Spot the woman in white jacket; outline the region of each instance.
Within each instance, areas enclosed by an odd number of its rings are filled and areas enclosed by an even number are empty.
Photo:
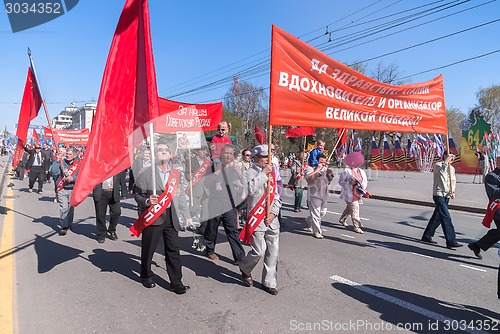
[[[346,221],[349,215],[350,216],[356,233],[362,234],[363,232],[359,214],[359,202],[367,186],[367,179],[366,174],[363,170],[359,168],[364,162],[364,158],[362,154],[358,152],[353,152],[345,157],[344,162],[348,167],[340,174],[338,182],[341,188],[340,198],[346,202],[346,206],[338,222],[347,228],[348,225]],[[357,190],[361,187],[361,191]]]

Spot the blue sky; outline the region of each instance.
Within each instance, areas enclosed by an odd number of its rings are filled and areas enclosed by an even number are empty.
[[[446,107],[456,107],[466,114],[477,102],[475,95],[478,89],[500,84],[500,52],[465,62],[460,61],[486,54],[500,49],[500,21],[488,23],[500,19],[500,2],[492,0],[450,1],[371,0],[329,1],[308,0],[200,1],[181,1],[149,0],[152,34],[159,95],[179,101],[194,103],[220,101],[230,88],[230,79],[203,91],[199,87],[233,75],[258,63],[268,61],[270,56],[271,25],[273,24],[319,48],[333,47],[324,53],[347,64],[376,57],[402,49],[409,48],[368,62],[367,74],[374,70],[381,61],[383,65],[396,64],[402,76],[408,76],[406,83],[426,81],[440,74],[444,75]],[[73,10],[54,20],[22,32],[12,33],[5,11],[0,12],[0,40],[2,47],[0,67],[0,129],[15,130],[29,61],[26,48],[31,47],[38,77],[51,118],[73,101],[79,106],[87,102],[97,101],[102,75],[112,37],[125,0],[81,0]],[[455,6],[415,20],[377,33],[352,41],[352,34],[363,33],[381,23],[397,19],[439,6],[449,6]],[[269,87],[269,66],[246,79],[240,78],[257,86]],[[46,120],[42,109],[33,124],[46,125]],[[421,74],[414,74],[455,63],[459,64]],[[326,26],[331,33],[331,43],[325,34]],[[193,93],[177,95],[193,89]],[[469,29],[482,24],[482,28]],[[456,33],[466,29],[470,30],[460,34]],[[430,42],[447,35],[452,36]]]

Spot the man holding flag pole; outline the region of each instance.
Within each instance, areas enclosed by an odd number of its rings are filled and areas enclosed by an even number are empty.
[[[153,136],[151,138],[152,166],[148,167],[137,177],[134,189],[135,199],[142,213],[139,218],[130,228],[133,235],[138,236],[142,234],[141,253],[141,271],[140,275],[142,285],[147,288],[154,288],[156,284],[153,279],[154,274],[151,270],[152,261],[159,239],[163,237],[166,268],[170,281],[170,290],[178,294],[185,294],[191,288],[182,283],[182,266],[180,258],[180,248],[178,234],[180,227],[178,216],[178,210],[185,210],[184,218],[188,216],[187,207],[182,205],[181,201],[173,200],[180,182],[181,173],[173,168],[170,160],[171,156],[171,151],[166,141],[159,141],[155,146]]]
[[[240,234],[240,239],[245,243],[251,245],[251,249],[246,256],[239,264],[244,283],[248,286],[253,286],[253,280],[251,273],[262,257],[264,260],[262,279],[263,290],[272,295],[277,295],[277,271],[279,247],[279,241],[280,225],[277,217],[281,206],[281,201],[277,192],[276,180],[270,161],[268,146],[263,144],[255,147],[252,151],[254,163],[250,169],[246,170],[244,175],[247,182],[248,195],[247,200],[247,204],[249,212],[243,229]]]

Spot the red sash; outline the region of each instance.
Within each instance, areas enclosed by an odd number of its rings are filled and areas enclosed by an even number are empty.
[[[303,176],[305,172],[305,170],[307,166],[307,161],[304,161],[304,163],[301,169],[298,173],[297,176],[297,180],[300,180]]]
[[[79,167],[79,161],[77,160],[73,160],[73,162],[71,166],[66,169],[66,175],[63,174],[59,179],[56,184],[56,195],[63,189],[66,184],[65,176],[71,176],[75,174]],[[61,165],[65,162],[61,161]]]
[[[244,227],[240,233],[239,238],[243,243],[248,244],[251,242],[253,233],[262,220],[266,219],[266,205],[267,189],[266,189],[259,201],[252,209],[248,214]],[[269,175],[270,180],[269,184],[270,188],[270,203],[272,204],[274,199],[276,186],[276,179],[273,171]]]
[[[206,173],[211,165],[211,160],[207,158],[205,158],[201,165],[192,175],[192,185],[194,186]],[[189,188],[186,188],[185,192],[188,196],[190,195],[189,190]]]
[[[500,199],[492,199],[488,204],[486,211],[485,217],[483,218],[482,225],[488,228],[492,227],[491,226],[491,223],[494,217],[495,213],[500,207]]]
[[[170,204],[176,191],[180,177],[180,172],[175,169],[171,169],[169,177],[166,184],[164,192],[159,196],[158,200],[158,204],[151,206],[141,214],[141,216],[135,221],[133,225],[129,228],[133,236],[139,237],[142,232],[145,228],[153,223],[156,219],[160,217]]]

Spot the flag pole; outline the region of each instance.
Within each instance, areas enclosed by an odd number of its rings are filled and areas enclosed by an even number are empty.
[[[304,165],[305,160],[305,156],[306,144],[307,134],[305,137],[304,135],[303,148],[302,154],[301,169],[302,169]]]
[[[329,162],[331,158],[340,141],[344,134],[346,129],[344,127],[343,129],[340,136],[339,137],[328,159]]]
[[[189,180],[190,198],[190,206],[193,207],[194,205],[193,196],[193,192],[192,173],[192,163],[190,147],[188,147],[188,166],[190,179]]]
[[[156,187],[156,162],[154,146],[154,135],[153,122],[150,122],[149,126],[150,134],[150,146],[151,154],[152,174],[152,187],[153,195],[157,196]]]
[[[30,66],[34,76],[36,83],[42,102],[42,103],[48,123],[49,128],[51,133],[52,133],[52,137],[54,141],[56,148],[56,152],[58,151],[58,147],[56,142],[52,125],[45,100],[43,96],[40,84],[37,76],[36,73],[34,62],[32,57],[30,48],[28,46],[28,54],[30,61]]]
[[[272,139],[272,126],[273,125],[269,124],[268,131],[268,164],[271,168],[272,171],[272,155],[271,151]],[[267,182],[266,199],[266,217],[270,217],[269,216],[271,212],[270,209],[271,205],[270,200],[271,193],[270,192],[270,184],[271,178],[268,178]]]

